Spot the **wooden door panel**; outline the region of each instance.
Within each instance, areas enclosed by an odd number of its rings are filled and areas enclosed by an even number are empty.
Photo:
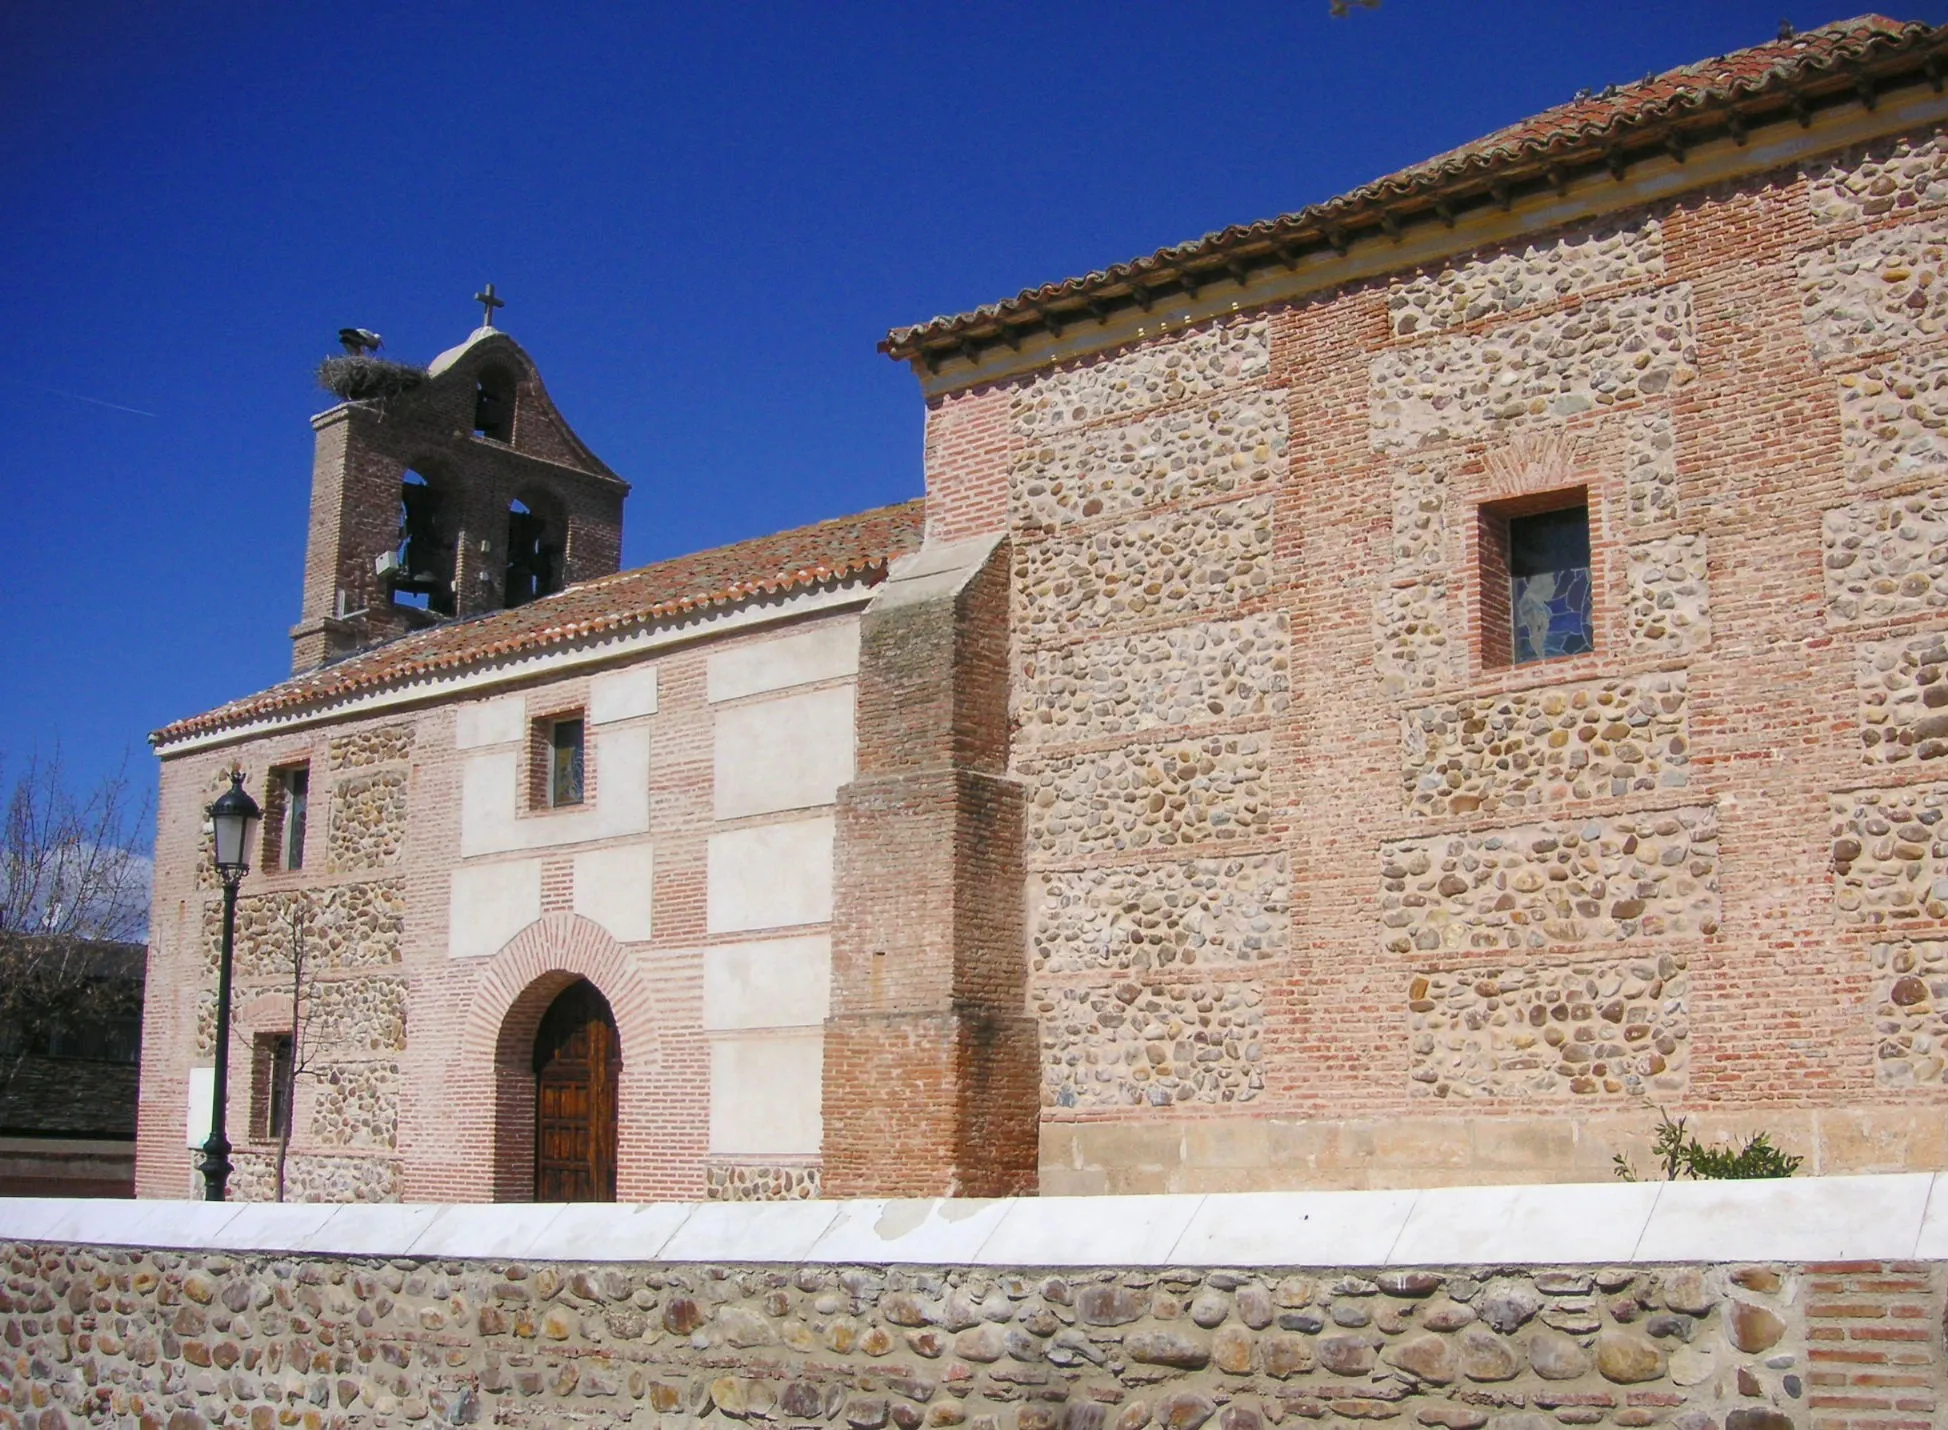
[[[581,980],[563,991],[545,1014],[535,1042],[534,1063],[536,1078],[535,1197],[537,1201],[614,1201],[617,1134],[617,1097],[620,1065],[618,1037],[607,1002],[591,984]]]

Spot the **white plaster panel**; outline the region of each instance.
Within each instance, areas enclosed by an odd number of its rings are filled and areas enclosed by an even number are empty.
[[[527,1257],[581,1260],[597,1257],[608,1260],[654,1260],[660,1256],[666,1243],[691,1215],[693,1208],[689,1203],[646,1203],[620,1207],[610,1204],[586,1203],[569,1205],[536,1234],[522,1254]]]
[[[404,1256],[440,1210],[435,1203],[348,1203],[338,1205],[330,1219],[314,1234],[294,1241],[292,1251],[392,1257]]]
[[[707,664],[707,700],[717,702],[817,681],[855,675],[858,667],[859,625],[855,616],[820,623],[777,638],[744,644],[709,656]]]
[[[1012,1204],[1004,1199],[889,1199],[841,1201],[839,1216],[812,1249],[807,1259],[845,1264],[954,1264],[972,1261]]]
[[[719,709],[714,718],[714,813],[719,820],[835,803],[839,787],[853,779],[855,687],[844,685]]]
[[[655,714],[658,707],[658,688],[657,667],[652,664],[597,675],[590,681],[589,716],[590,724],[599,725]]]
[[[660,1252],[660,1260],[674,1261],[791,1262],[804,1260],[836,1218],[841,1204],[833,1201],[809,1200],[772,1202],[711,1202],[698,1204]]]
[[[601,925],[620,943],[647,941],[652,935],[653,873],[653,847],[647,843],[586,851],[576,856],[573,863],[573,906],[576,913]]]
[[[451,958],[487,957],[496,953],[513,937],[541,916],[542,864],[537,859],[456,868],[451,875],[448,948]]]
[[[455,748],[468,749],[517,741],[523,737],[526,724],[524,696],[512,695],[497,699],[460,705],[455,712]]]
[[[523,775],[523,750],[497,751],[467,757],[461,781],[461,852],[464,857],[551,847],[646,833],[649,827],[650,730],[645,725],[591,729],[589,736],[595,782],[594,801],[572,812],[550,811],[519,817],[517,799]]]
[[[199,1149],[209,1137],[213,1117],[215,1072],[213,1067],[192,1067],[188,1074],[186,1117],[186,1146]]]
[[[828,935],[811,936],[712,946],[703,950],[703,1025],[708,1031],[822,1025],[829,1010],[831,949]]]
[[[708,842],[708,930],[713,933],[738,932],[829,921],[832,912],[834,819],[825,817],[727,831],[711,836]]]
[[[1754,1181],[1676,1181],[1659,1184],[1660,1194],[1632,1260],[1640,1262],[1763,1260],[1827,1261],[1905,1258],[1919,1242],[1926,1207],[1935,1179],[1931,1173],[1910,1173],[1873,1176],[1828,1176]]]
[[[711,1047],[710,1148],[712,1154],[738,1156],[816,1155],[822,1148],[822,1032],[719,1037]]]
[[[1413,1208],[1417,1193],[1409,1190],[1209,1194],[1168,1254],[1187,1265],[1275,1264],[1368,1266],[1385,1264]]]
[[[1036,1266],[1139,1266],[1172,1264],[1174,1249],[1205,1198],[1195,1195],[1164,1195],[1011,1200],[1005,1215],[972,1261],[981,1265]]]
[[[248,1250],[293,1251],[303,1249],[330,1221],[337,1208],[335,1204],[286,1202],[270,1203],[250,1203],[240,1208],[238,1214],[209,1236],[206,1244],[215,1249],[242,1251]]]
[[[533,1203],[525,1204],[456,1204],[442,1207],[414,1241],[408,1254],[421,1257],[449,1256],[481,1259],[526,1256],[529,1248],[564,1209],[561,1203]]]
[[[1454,1262],[1534,1263],[1537,1248],[1547,1248],[1547,1260],[1597,1264],[1627,1261],[1633,1256],[1665,1184],[1648,1182],[1631,1184],[1430,1189],[1418,1193],[1413,1209],[1387,1259],[1393,1265],[1430,1265]]]

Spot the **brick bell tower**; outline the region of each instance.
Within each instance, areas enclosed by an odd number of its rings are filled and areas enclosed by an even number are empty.
[[[360,381],[343,385],[354,397],[312,418],[316,441],[301,619],[292,631],[295,674],[426,626],[521,604],[619,569],[623,502],[630,487],[593,454],[558,413],[526,351],[492,323],[497,300],[490,285],[477,299],[486,305],[486,320],[463,343],[439,355],[424,372],[368,359],[378,335],[350,328],[341,334]]]

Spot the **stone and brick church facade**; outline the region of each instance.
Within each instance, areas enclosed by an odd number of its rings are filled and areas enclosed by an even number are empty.
[[[1710,1134],[1766,1130],[1818,1172],[1948,1168],[1948,33],[1869,17],[1778,40],[1578,100],[1331,202],[890,335],[927,397],[926,499],[617,574],[623,484],[572,436],[513,340],[483,328],[411,394],[321,415],[306,595],[292,681],[166,729],[139,1170],[144,1195],[185,1194],[184,1113],[208,1078],[215,894],[200,862],[200,811],[231,766],[271,796],[263,863],[245,882],[231,1128],[288,1127],[287,1196],[469,1200],[529,1198],[551,1136],[549,1009],[584,983],[601,995],[614,1092],[588,1095],[614,1128],[613,1192],[622,1198],[1247,1189],[1608,1178],[1614,1153],[1642,1151],[1661,1107]],[[309,1051],[291,1106],[269,1108],[260,1073],[295,1030]],[[267,1194],[273,1139],[245,1140],[239,1190]],[[286,868],[293,799],[309,824],[304,859]]]

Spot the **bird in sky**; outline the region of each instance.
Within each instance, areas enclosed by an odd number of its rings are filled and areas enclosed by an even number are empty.
[[[377,332],[363,328],[347,327],[339,330],[338,337],[347,355],[358,356],[379,350],[383,345],[382,336]]]

